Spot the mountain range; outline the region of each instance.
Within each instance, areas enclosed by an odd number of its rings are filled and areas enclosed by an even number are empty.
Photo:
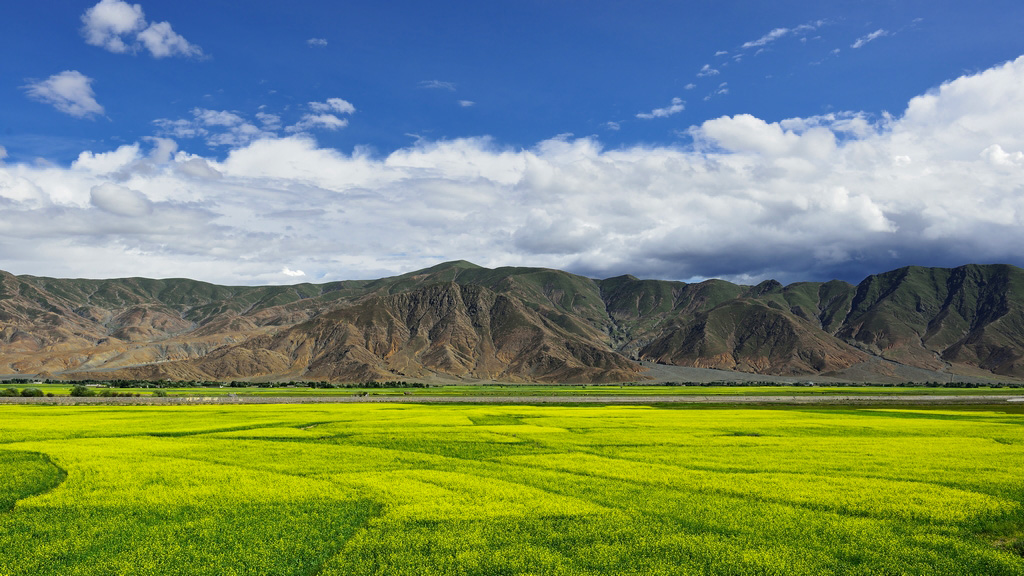
[[[546,382],[588,383],[645,380],[649,365],[707,368],[773,376],[825,377],[833,379],[895,381],[909,373],[973,379],[1024,379],[1024,270],[1008,265],[968,265],[955,268],[907,267],[868,277],[856,285],[841,281],[782,284],[771,279],[751,287],[714,279],[698,283],[638,279],[629,275],[597,280],[552,269],[504,267],[491,270],[458,260],[403,275],[375,280],[254,287],[221,286],[185,279],[58,279],[0,273],[0,374],[77,379],[270,380],[323,380],[341,382],[401,379],[439,379],[447,381]]]

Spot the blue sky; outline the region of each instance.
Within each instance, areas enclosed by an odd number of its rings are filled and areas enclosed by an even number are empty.
[[[945,265],[998,260],[1024,265],[1020,255],[1021,137],[1024,6],[1014,2],[720,2],[704,4],[654,1],[345,2],[53,1],[7,5],[0,46],[0,195],[0,268],[19,273],[61,276],[187,276],[227,283],[271,283],[373,277],[464,257],[484,265],[548,265],[599,277],[621,273],[676,279],[849,279],[907,264]]]

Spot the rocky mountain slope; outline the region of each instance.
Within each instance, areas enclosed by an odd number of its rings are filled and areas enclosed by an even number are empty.
[[[865,366],[905,366],[955,374],[1009,378],[1024,378],[1024,270],[1005,265],[972,265],[951,269],[909,267],[869,277],[856,286],[840,281],[783,285],[771,280],[752,287],[715,280],[692,284],[622,277],[595,280],[555,270],[530,268],[485,269],[460,260],[392,278],[289,286],[229,287],[182,279],[65,280],[0,273],[0,374],[27,374],[76,378],[365,380],[431,378],[555,382],[606,382],[644,379],[638,361],[779,375],[861,375]]]

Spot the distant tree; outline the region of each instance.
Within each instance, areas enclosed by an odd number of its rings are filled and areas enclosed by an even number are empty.
[[[21,390],[21,397],[43,397],[44,393],[41,389],[33,387],[28,387]]]
[[[70,396],[79,397],[83,397],[94,396],[95,392],[84,385],[79,384],[72,387],[70,392]]]

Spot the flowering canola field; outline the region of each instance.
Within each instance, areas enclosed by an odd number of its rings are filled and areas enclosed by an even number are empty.
[[[0,575],[210,574],[427,575],[595,574],[1024,574],[1024,414],[979,411],[784,409],[666,409],[654,407],[605,407],[326,404],[134,407],[88,406],[0,406]]]

